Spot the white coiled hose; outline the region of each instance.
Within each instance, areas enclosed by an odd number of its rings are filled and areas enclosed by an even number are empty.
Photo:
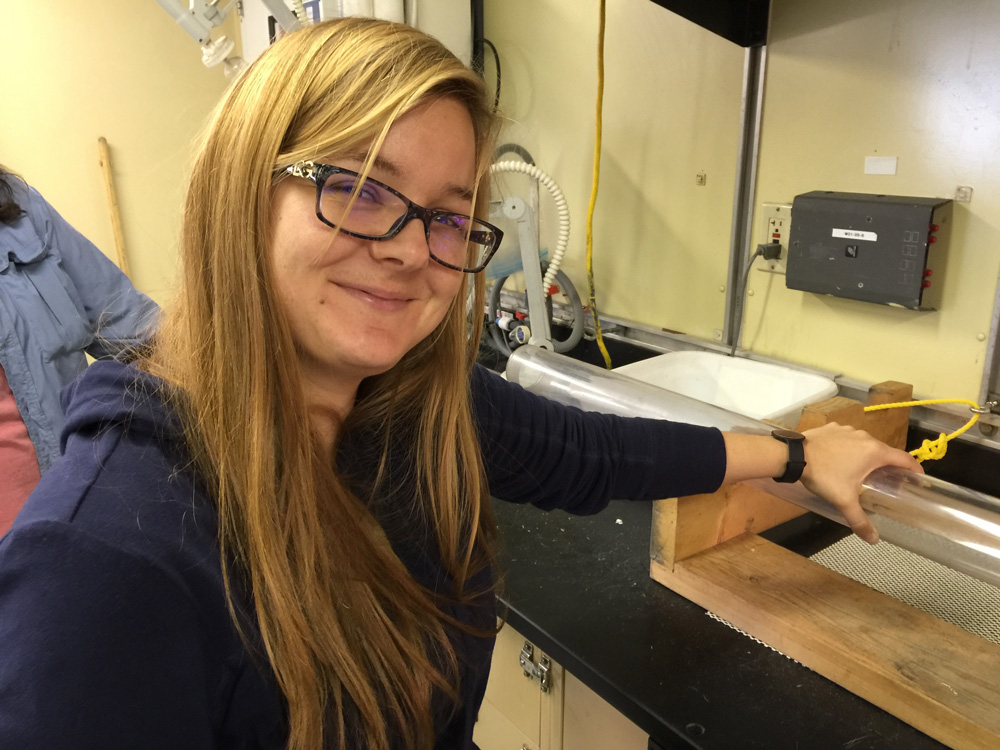
[[[532,164],[521,161],[503,161],[495,163],[491,166],[491,173],[512,172],[526,174],[535,179],[547,189],[554,199],[557,208],[559,220],[559,227],[556,247],[549,259],[549,264],[543,279],[543,289],[548,290],[555,282],[555,278],[567,249],[570,230],[570,219],[568,205],[560,188],[550,176]]]
[[[302,0],[291,0],[292,4],[292,10],[296,17],[303,26],[311,25],[311,19],[306,11]]]

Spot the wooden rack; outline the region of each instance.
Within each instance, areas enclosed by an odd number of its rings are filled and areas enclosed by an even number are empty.
[[[750,486],[737,484],[710,494],[658,501],[654,504],[650,577],[776,649],[953,748],[1000,748],[1000,647],[787,550],[756,535],[806,511]],[[910,410],[903,408],[865,413],[862,403],[838,396],[806,407],[798,426],[799,431],[833,422],[855,426],[896,447],[904,448]],[[867,403],[880,404],[911,400],[913,387],[895,381],[872,386]]]

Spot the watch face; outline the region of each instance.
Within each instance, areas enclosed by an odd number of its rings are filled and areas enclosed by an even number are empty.
[[[792,430],[779,428],[771,431],[773,437],[784,440],[805,440],[804,436],[800,433]]]

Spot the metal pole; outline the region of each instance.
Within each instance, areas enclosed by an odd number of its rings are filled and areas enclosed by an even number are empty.
[[[725,316],[723,332],[723,343],[732,345],[739,329],[744,309],[744,290],[740,287],[743,274],[751,254],[752,230],[763,96],[766,61],[766,46],[746,48],[745,53],[743,87],[741,101],[741,130],[735,183],[728,277],[726,288]]]

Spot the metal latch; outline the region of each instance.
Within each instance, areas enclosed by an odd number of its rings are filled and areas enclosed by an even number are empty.
[[[550,659],[542,653],[536,665],[533,660],[534,648],[530,642],[525,641],[519,655],[519,662],[525,676],[538,681],[542,692],[548,692],[550,684]]]

